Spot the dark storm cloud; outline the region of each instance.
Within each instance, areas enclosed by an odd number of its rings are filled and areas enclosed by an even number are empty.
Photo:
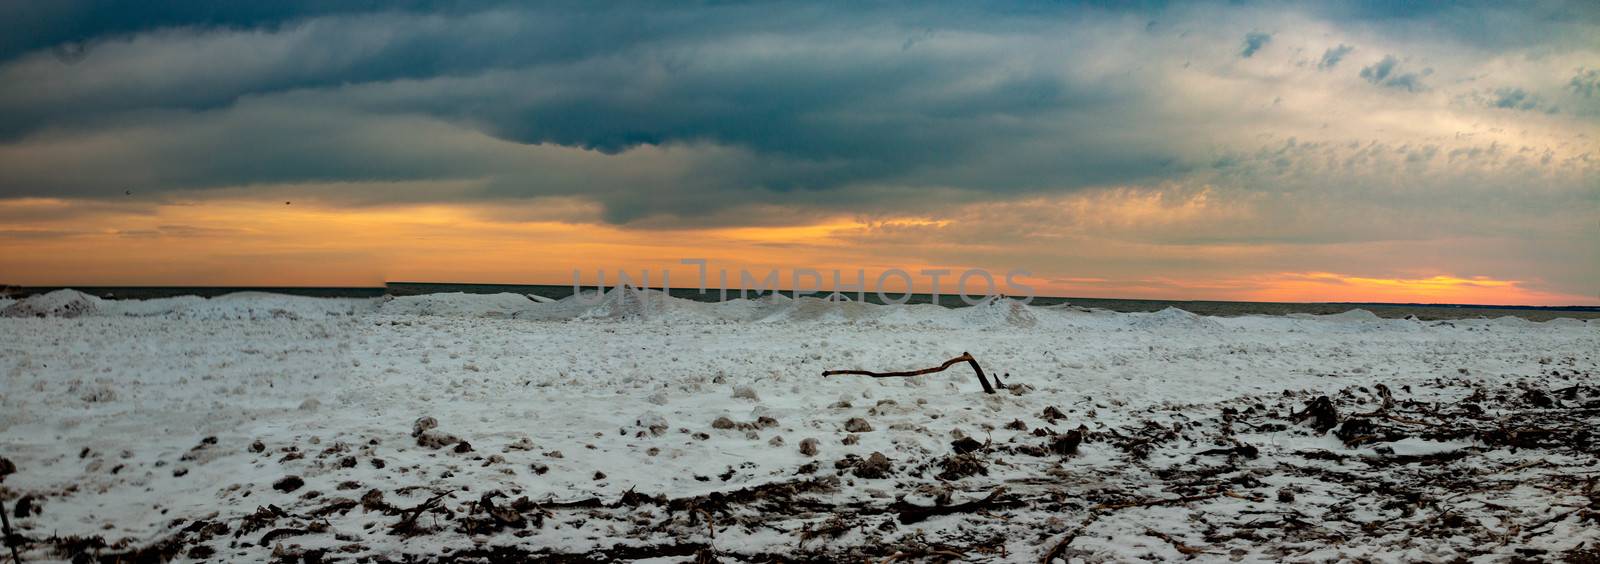
[[[629,221],[655,213],[694,215],[749,201],[781,200],[791,193],[904,181],[1004,192],[1132,181],[1168,173],[1178,158],[1156,130],[1139,131],[1121,145],[1098,142],[1096,130],[1124,125],[1144,111],[1141,77],[1075,76],[1052,67],[1053,53],[1018,52],[1017,48],[1075,49],[1073,40],[1042,37],[1039,26],[1117,21],[1117,14],[1091,8],[1002,10],[972,19],[958,9],[898,14],[858,13],[845,20],[826,8],[785,5],[781,25],[766,5],[627,11],[581,8],[473,11],[458,14],[340,13],[301,20],[267,14],[267,32],[185,27],[102,41],[80,61],[70,65],[45,52],[33,51],[0,67],[0,76],[29,87],[0,89],[0,134],[19,146],[66,146],[102,131],[117,131],[88,163],[24,159],[0,178],[0,195],[100,196],[131,187],[143,192],[272,183],[486,178],[485,197],[579,194],[604,201],[608,220]],[[533,171],[503,151],[436,143],[443,124],[467,127],[503,141],[535,147],[572,147],[615,156],[640,147],[681,146],[716,154],[688,158],[676,172],[647,180]],[[1073,150],[1072,156],[1032,156],[1015,163],[1017,142]],[[928,36],[929,29],[983,41],[940,43],[938,34],[908,49],[904,38]]]
[[[467,11],[468,3],[446,3],[452,10],[419,13],[428,3],[412,2],[418,14],[393,8],[369,12],[357,10],[365,3],[336,3],[299,13],[282,6],[270,10],[217,9],[222,13],[212,18],[176,16],[210,12],[195,8],[152,22],[158,25],[138,35],[120,33],[83,39],[83,52],[63,61],[59,49],[37,50],[12,59],[9,76],[32,83],[28,88],[0,92],[0,136],[17,136],[44,126],[92,122],[107,114],[136,109],[206,109],[226,106],[244,97],[300,89],[399,80],[471,75],[489,70],[587,60],[628,52],[642,44],[692,42],[738,30],[755,33],[769,26],[757,7],[737,6],[711,11],[669,7],[638,14],[579,5],[523,9],[484,3],[490,10]],[[789,25],[817,25],[818,10],[808,8],[791,11]],[[120,31],[126,21],[109,29]],[[222,28],[209,24],[222,19]]]
[[[505,3],[501,1],[455,0],[277,0],[257,2],[154,1],[142,0],[52,0],[43,2],[18,1],[0,3],[0,21],[12,22],[13,27],[0,36],[0,60],[9,59],[26,52],[67,45],[91,49],[95,41],[157,29],[187,27],[251,29],[275,28],[284,24],[318,16],[386,11],[403,12],[455,13]]]
[[[20,22],[0,38],[0,197],[106,197],[305,183],[360,186],[362,200],[426,198],[426,188],[384,193],[381,183],[451,182],[472,188],[438,193],[440,199],[570,196],[597,202],[605,221],[632,222],[672,217],[737,217],[738,206],[795,204],[834,209],[913,207],[908,196],[944,201],[1181,179],[1213,161],[1242,123],[1271,131],[1271,118],[1241,113],[1225,92],[1185,91],[1180,69],[1254,56],[1272,41],[1291,47],[1307,40],[1277,4],[960,4],[673,4],[515,3],[480,1],[199,3],[73,0],[0,6],[0,21]],[[1321,78],[1419,91],[1423,75],[1391,55],[1359,72],[1323,73]],[[1426,25],[1454,8],[1398,15],[1418,22],[1401,37],[1425,36]],[[1317,68],[1331,69],[1353,49],[1342,44],[1325,51]],[[1330,25],[1369,17],[1354,10],[1332,14]],[[1280,72],[1265,55],[1251,60],[1255,71]]]

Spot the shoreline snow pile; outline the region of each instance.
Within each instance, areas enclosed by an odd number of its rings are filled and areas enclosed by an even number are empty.
[[[765,306],[759,321],[765,323],[810,322],[839,323],[855,323],[876,319],[881,313],[882,306],[852,301],[830,301],[822,298],[805,296],[795,299],[779,297],[773,298],[764,298],[757,302],[758,306]]]
[[[480,294],[455,292],[379,298],[323,298],[243,291],[210,298],[187,296],[141,300],[109,300],[67,288],[18,300],[0,300],[0,317],[179,317],[191,319],[291,319],[366,315],[506,318],[531,321],[628,321],[678,323],[725,322],[929,325],[944,327],[1041,327],[1066,328],[1101,325],[1100,320],[1113,318],[1127,321],[1122,326],[1138,330],[1215,332],[1241,325],[1241,320],[1256,319],[1269,324],[1308,322],[1317,327],[1343,331],[1413,331],[1425,325],[1466,326],[1494,328],[1578,328],[1594,326],[1596,321],[1561,317],[1539,322],[1511,316],[1426,322],[1413,319],[1388,319],[1358,307],[1338,314],[1245,315],[1226,318],[1200,315],[1173,306],[1150,313],[1123,313],[1067,305],[1035,306],[1004,297],[989,297],[970,307],[948,307],[925,304],[887,305],[805,296],[796,299],[780,294],[706,302],[674,297],[660,291],[613,287],[600,296],[592,290],[557,300],[530,294]]]
[[[189,296],[148,300],[125,300],[105,301],[102,310],[107,313],[128,316],[163,317],[194,320],[295,320],[337,317],[351,317],[374,312],[378,304],[377,300],[357,298],[323,298],[255,292],[237,292],[210,298]]]
[[[32,296],[8,305],[0,312],[0,316],[11,318],[28,317],[50,317],[71,318],[95,313],[99,308],[104,300],[72,289],[61,289],[44,294]]]
[[[1132,320],[1130,326],[1137,329],[1154,330],[1171,330],[1211,332],[1222,330],[1223,326],[1208,317],[1202,316],[1174,307],[1169,307],[1153,313],[1143,314],[1129,314]]]
[[[575,318],[579,320],[679,322],[695,323],[709,321],[716,318],[711,304],[673,297],[659,290],[623,288],[613,288],[598,298],[598,303],[590,306]],[[581,305],[596,298],[587,292],[583,300],[568,298]]]
[[[529,295],[510,293],[484,294],[470,294],[455,292],[396,297],[383,302],[378,308],[380,313],[388,315],[424,315],[483,317],[511,317],[523,311],[547,302],[536,301]]]
[[[1029,306],[1021,301],[998,297],[993,297],[981,301],[972,307],[961,310],[962,316],[967,322],[975,326],[1007,326],[1023,328],[1032,327],[1038,324],[1038,318]]]

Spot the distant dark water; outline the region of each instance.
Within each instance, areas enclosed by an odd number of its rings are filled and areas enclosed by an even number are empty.
[[[1078,306],[1124,312],[1146,312],[1175,307],[1198,314],[1215,316],[1308,314],[1331,314],[1361,308],[1386,318],[1401,318],[1411,315],[1426,320],[1511,316],[1540,321],[1561,317],[1600,318],[1600,307],[1584,306],[1552,307],[1433,304],[1339,303],[1297,303],[1152,300],[1057,297],[1039,296],[1031,303],[1037,307],[1068,303]],[[256,287],[72,287],[79,291],[110,299],[148,299],[191,295],[212,297],[239,292],[263,292],[314,297],[338,297],[369,298],[387,295],[402,296],[454,292],[481,294],[505,293],[532,294],[558,300],[574,293],[571,285],[515,285],[395,282],[383,287],[348,288]],[[674,288],[669,292],[673,297],[706,302],[718,301],[721,297],[716,289],[701,294],[697,289]],[[11,297],[22,297],[59,289],[54,287],[8,287]],[[941,295],[938,304],[949,307],[966,306],[957,296]],[[932,303],[931,294],[913,294],[908,303],[919,304]],[[866,292],[866,302],[883,303],[874,292]],[[738,290],[729,290],[728,299],[739,298]]]
[[[360,297],[367,298],[383,296],[387,291],[384,287],[361,288],[316,288],[294,287],[116,287],[70,286],[71,289],[108,299],[149,299],[188,296],[212,297],[241,292],[258,292],[315,297]],[[23,287],[19,289],[12,288],[11,297],[18,298],[54,291],[62,287]]]

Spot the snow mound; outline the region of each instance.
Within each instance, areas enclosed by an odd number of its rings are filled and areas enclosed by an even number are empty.
[[[596,299],[596,293],[591,290],[584,290],[581,296],[588,299],[587,303],[580,300],[578,295],[570,295],[563,298],[544,302],[534,303],[511,314],[512,318],[520,320],[539,321],[565,321],[577,318],[590,309]]]
[[[11,304],[0,311],[0,316],[16,318],[21,317],[54,317],[69,318],[92,314],[99,310],[104,300],[75,290],[61,289],[44,294],[32,296]]]
[[[935,304],[907,304],[895,305],[886,305],[876,306],[884,310],[878,319],[883,323],[895,325],[929,325],[945,327],[956,327],[965,324],[957,315],[953,315],[950,309]]]
[[[106,303],[102,312],[108,314],[117,314],[133,317],[148,317],[170,315],[190,309],[206,302],[205,298],[191,295],[166,298],[159,298],[144,300],[121,300]]]
[[[998,326],[1031,327],[1037,325],[1038,319],[1030,307],[1019,300],[995,297],[990,297],[962,311],[961,317],[968,325],[988,327]]]
[[[651,296],[649,290],[636,290],[628,288],[614,288],[605,292],[598,304],[591,307],[578,317],[584,319],[637,319],[650,317],[664,309],[657,296]]]
[[[1029,306],[1034,312],[1059,312],[1071,314],[1104,313],[1110,310],[1099,309],[1076,305],[1066,302],[1056,304],[1043,306]]]
[[[1507,327],[1524,328],[1537,326],[1533,322],[1519,317],[1511,316],[1502,316],[1497,318],[1492,319],[1491,323],[1496,326],[1503,327]]]
[[[1384,319],[1368,310],[1358,308],[1339,313],[1317,316],[1318,319],[1329,321],[1342,322],[1379,322]]]
[[[1215,321],[1203,316],[1174,307],[1168,307],[1157,312],[1149,313],[1132,313],[1127,315],[1132,317],[1131,326],[1142,329],[1172,329],[1195,330],[1219,330],[1224,327]]]
[[[717,318],[734,321],[758,321],[771,313],[772,309],[770,305],[757,300],[735,298],[724,301],[710,302],[705,309]]]
[[[881,314],[880,306],[855,302],[834,302],[814,297],[803,297],[792,299],[786,297],[782,300],[772,300],[765,309],[769,313],[758,320],[765,323],[788,322],[834,322],[849,323],[872,319]]]
[[[794,298],[775,292],[769,294],[763,295],[756,298],[756,301],[770,305],[782,305],[794,301]]]
[[[1546,320],[1543,324],[1550,327],[1571,328],[1581,328],[1589,326],[1587,322],[1579,319],[1563,317]]]
[[[101,309],[103,314],[143,317],[156,316],[183,319],[210,320],[256,320],[279,319],[295,320],[350,316],[375,311],[376,300],[368,298],[329,298],[287,295],[261,292],[237,292],[207,299],[194,296],[187,296],[146,300],[121,300],[105,302]]]
[[[1424,330],[1425,326],[1419,319],[1407,318],[1383,318],[1368,310],[1358,308],[1335,314],[1300,316],[1292,314],[1288,317],[1312,321],[1306,328],[1326,332],[1360,333],[1375,332],[1412,332]]]
[[[673,297],[659,290],[624,288],[611,288],[600,298],[599,302],[578,315],[578,319],[625,320],[660,320],[689,322],[712,320],[717,318],[707,304]],[[585,299],[593,300],[593,293],[585,293]],[[583,302],[570,297],[566,299]]]
[[[474,294],[454,292],[397,297],[383,303],[379,308],[379,313],[395,315],[418,315],[480,317],[508,317],[530,308],[539,307],[540,303],[530,299],[526,296],[514,293]]]

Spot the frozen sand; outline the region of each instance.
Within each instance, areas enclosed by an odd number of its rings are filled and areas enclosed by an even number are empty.
[[[944,543],[973,559],[1033,561],[1073,530],[1070,555],[1083,559],[1179,558],[1189,549],[1213,559],[1498,558],[1526,548],[1557,553],[1600,538],[1577,510],[1590,502],[1577,492],[1530,485],[1597,469],[1593,455],[1416,438],[1348,447],[1301,424],[1257,421],[1230,436],[1259,448],[1258,459],[1195,457],[1217,445],[1223,408],[1287,414],[1318,394],[1335,396],[1344,412],[1372,410],[1376,400],[1355,390],[1382,382],[1400,398],[1448,404],[1461,401],[1467,387],[1536,383],[1546,389],[1580,387],[1569,408],[1591,400],[1600,334],[1594,322],[1497,320],[1420,322],[1361,315],[1211,318],[1176,310],[1125,314],[998,302],[965,309],[772,299],[708,303],[615,293],[590,306],[571,298],[545,304],[519,295],[437,295],[371,300],[248,295],[125,302],[55,293],[8,305],[7,315],[57,315],[0,319],[4,413],[0,415],[0,446],[20,471],[6,479],[7,509],[31,495],[41,510],[13,522],[30,539],[100,536],[127,549],[183,536],[180,554],[248,561],[321,550],[329,557],[387,560],[497,547],[572,554],[623,546],[704,546],[726,559],[767,555],[878,556]],[[1283,472],[1293,453],[1315,448],[1354,458],[1457,450],[1480,447],[1461,469],[1517,483],[1451,500],[1471,522],[1419,540],[1403,524],[1441,517],[1443,504],[1405,503],[1306,471]],[[610,504],[628,491],[677,499],[775,482],[836,477],[838,482],[803,498],[853,510],[771,514],[775,508],[723,508],[709,528],[696,512],[649,504],[616,508],[522,509],[527,519],[544,515],[542,526],[479,531],[465,520],[488,490],[541,503],[598,498]],[[1027,393],[986,396],[965,368],[912,379],[820,378],[826,369],[900,370],[932,366],[965,351]],[[1021,502],[1013,508],[899,524],[886,508],[898,497],[929,506],[942,494],[958,502],[981,498],[1000,485]],[[1185,504],[1095,510],[1109,499],[1158,499],[1189,494],[1168,475],[1175,469],[1220,468],[1192,484],[1228,484],[1232,495]],[[1435,503],[1458,492],[1432,492],[1414,481],[1427,465],[1376,468],[1356,461],[1294,460],[1322,472],[1377,473]],[[401,516],[377,507],[338,507],[377,489],[393,507],[410,508],[439,493],[445,510],[419,519],[426,531],[390,534]],[[1049,440],[1003,426],[1013,421],[1061,432],[1083,425],[1091,437],[1069,458],[1016,451]],[[980,457],[989,473],[944,480],[936,477],[958,434],[992,442]],[[412,426],[423,415],[470,444],[471,452],[419,447]],[[1150,425],[1196,428],[1135,456],[1123,439]],[[1311,526],[1220,537],[1214,529],[1289,514]],[[893,462],[889,477],[865,478],[835,462],[879,452]],[[724,416],[741,423],[774,418],[776,427],[715,429],[711,422]],[[820,538],[804,533],[848,512],[850,526]],[[269,505],[285,513],[253,531],[245,517]],[[62,556],[44,543],[30,548],[29,562]],[[227,525],[225,533],[181,532],[196,522]],[[797,447],[806,437],[819,440],[820,454],[807,458]],[[858,416],[875,430],[851,435],[843,425]],[[272,484],[292,474],[305,484],[285,493]],[[1047,406],[1061,410],[1065,420],[1040,419]],[[1300,492],[1291,503],[1275,499],[1284,488]],[[1511,534],[1504,544],[1485,543],[1492,533]]]

